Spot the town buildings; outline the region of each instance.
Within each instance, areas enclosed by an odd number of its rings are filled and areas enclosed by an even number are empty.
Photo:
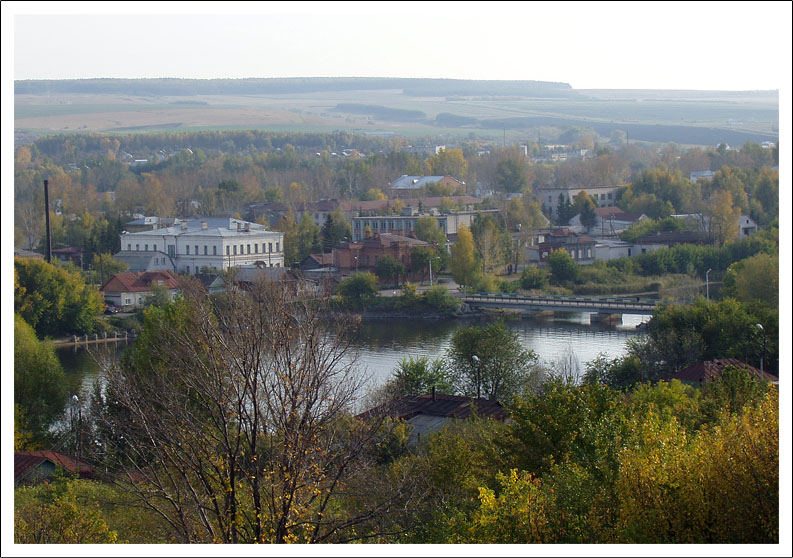
[[[262,225],[232,218],[206,218],[180,221],[170,226],[135,232],[125,232],[120,235],[121,251],[113,257],[129,264],[131,271],[169,270],[177,273],[194,274],[207,269],[222,270],[245,265],[258,265],[268,267],[284,267],[283,233],[269,230]]]
[[[414,238],[390,234],[377,234],[371,237],[355,242],[346,243],[333,249],[333,264],[343,275],[360,271],[374,271],[379,260],[388,255],[410,270],[411,264],[411,251],[416,247],[429,245],[428,243]]]
[[[126,310],[144,307],[158,288],[163,289],[167,294],[168,299],[172,300],[180,290],[178,282],[172,273],[168,271],[152,271],[148,272],[127,272],[114,275],[101,287],[100,291],[104,296],[106,304],[111,304],[119,308]]]
[[[575,196],[582,191],[586,192],[593,200],[598,207],[615,207],[620,186],[595,186],[593,187],[549,187],[537,188],[535,192],[545,215],[553,219],[558,218],[558,208],[560,199],[564,202],[574,203]]]

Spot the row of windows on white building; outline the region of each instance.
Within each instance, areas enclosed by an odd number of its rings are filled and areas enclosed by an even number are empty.
[[[273,243],[270,242],[266,243],[261,243],[261,253],[257,242],[253,244],[253,253],[251,249],[252,244],[226,245],[226,255],[245,255],[247,250],[247,254],[271,254],[280,252],[280,242]],[[174,245],[168,245],[168,254],[173,257],[176,253]],[[200,245],[193,245],[194,251],[192,255],[201,255],[199,251]],[[184,255],[191,255],[191,246],[186,244]],[[203,245],[203,255],[209,255],[209,245]],[[217,257],[217,245],[212,245],[212,255]],[[127,243],[127,250],[132,252],[132,243]],[[135,251],[140,251],[140,244],[135,243]],[[149,244],[144,244],[144,251],[149,251]],[[152,250],[157,251],[156,245],[152,245]],[[275,244],[275,249],[273,252],[273,244]]]

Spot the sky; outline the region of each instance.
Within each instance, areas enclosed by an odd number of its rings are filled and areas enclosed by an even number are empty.
[[[3,2],[4,11],[13,13],[13,79],[132,78],[155,77],[206,78],[353,76],[563,81],[578,89],[713,89],[736,90],[779,89],[791,74],[780,71],[780,61],[790,60],[790,2],[636,2],[454,2],[372,2],[157,3],[141,2]]]

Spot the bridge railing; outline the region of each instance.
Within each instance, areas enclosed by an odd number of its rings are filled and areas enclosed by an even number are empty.
[[[605,310],[642,310],[651,313],[658,301],[653,299],[645,299],[638,297],[594,297],[559,295],[546,295],[499,293],[491,293],[482,292],[474,294],[468,294],[461,297],[463,301],[473,303],[493,303],[513,305],[522,305],[564,307],[580,309]]]

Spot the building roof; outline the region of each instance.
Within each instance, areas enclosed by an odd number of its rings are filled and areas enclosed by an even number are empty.
[[[372,237],[361,240],[360,244],[369,247],[375,246],[382,247],[387,247],[396,244],[407,244],[413,246],[426,246],[430,244],[416,238],[386,233],[381,234],[376,234]]]
[[[749,370],[754,375],[756,379],[762,379],[773,382],[778,381],[777,377],[762,371],[746,363],[734,358],[724,358],[701,362],[695,365],[687,367],[672,374],[667,375],[664,380],[676,379],[689,382],[701,382],[711,380],[718,377],[723,373],[724,369],[730,366]]]
[[[392,189],[420,189],[432,183],[440,183],[444,178],[456,181],[460,184],[464,184],[464,183],[450,176],[416,176],[402,175],[391,183],[389,186]]]
[[[462,419],[467,419],[475,413],[477,417],[505,420],[508,415],[507,411],[499,402],[482,398],[478,398],[440,394],[427,394],[418,396],[408,396],[397,399],[374,408],[358,415],[358,418],[365,419],[384,416],[408,420],[418,415]]]
[[[172,226],[151,230],[136,232],[129,232],[122,236],[122,242],[124,237],[148,237],[152,234],[174,236],[203,236],[238,237],[242,234],[269,232],[273,234],[283,234],[269,230],[263,225],[239,219],[224,217],[206,217],[202,218],[184,220]]]
[[[44,259],[44,255],[40,253],[28,250],[14,248],[14,258],[27,258],[40,259]]]
[[[164,259],[164,257],[168,255],[160,251],[146,251],[122,250],[112,256],[113,258],[126,263],[131,271],[146,271],[153,267],[162,267],[173,268],[172,258]],[[155,265],[152,261],[155,257],[159,258],[163,258],[164,263]]]
[[[99,289],[103,292],[146,292],[151,290],[152,284],[160,284],[169,289],[178,289],[179,285],[177,280],[170,271],[149,271],[147,272],[129,272],[117,274],[112,277]]]
[[[370,200],[366,201],[356,200],[343,201],[339,203],[339,208],[343,211],[355,211],[368,212],[381,210],[393,206],[397,201],[406,207],[418,207],[420,203],[424,208],[440,207],[444,199],[451,200],[453,203],[465,206],[472,206],[481,202],[481,198],[465,195],[460,196],[432,196],[419,199],[417,198],[405,198],[398,200],[391,199],[381,200]]]
[[[654,234],[648,235],[638,240],[636,244],[682,244],[686,243],[693,244],[701,244],[707,242],[707,238],[705,234],[699,232],[680,230],[678,231],[659,231]]]
[[[26,477],[30,472],[42,463],[49,460],[54,465],[59,466],[70,472],[77,474],[84,477],[92,477],[94,469],[91,465],[83,461],[49,450],[41,450],[29,452],[14,452],[14,479],[15,483]]]

